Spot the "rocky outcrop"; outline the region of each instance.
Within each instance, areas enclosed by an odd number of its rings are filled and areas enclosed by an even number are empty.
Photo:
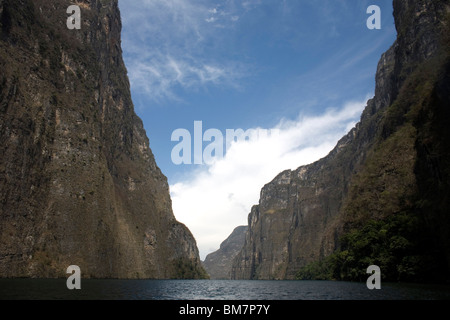
[[[240,226],[235,228],[228,238],[223,241],[220,245],[220,248],[216,251],[208,254],[203,262],[203,266],[209,275],[211,279],[230,279],[230,273],[233,261],[237,254],[239,253],[243,246],[247,229],[247,226]]]
[[[420,273],[431,273],[432,268],[416,267],[421,264],[440,265],[433,270],[441,274],[450,267],[449,235],[450,225],[447,212],[450,187],[446,181],[450,156],[446,148],[450,135],[440,119],[448,115],[450,100],[448,96],[448,63],[449,59],[448,32],[450,5],[447,1],[393,0],[394,16],[398,33],[397,40],[381,58],[377,68],[375,97],[368,102],[359,122],[326,157],[312,164],[281,173],[261,190],[259,204],[253,207],[248,218],[248,230],[243,248],[233,262],[231,277],[235,279],[294,279],[301,268],[334,255],[328,267],[333,264],[341,266],[337,272],[331,271],[332,277],[357,278],[369,262],[380,265],[393,280],[407,274],[413,278]],[[438,200],[425,191],[433,187],[440,196]],[[426,256],[426,246],[433,248],[433,257]],[[412,222],[406,227],[400,227],[405,221]],[[414,238],[425,240],[420,245]]]
[[[110,278],[196,278],[204,276],[195,240],[189,230],[174,219],[167,180],[156,165],[142,122],[135,114],[121,48],[121,21],[117,0],[82,0],[74,2],[81,8],[81,30],[69,30],[65,24],[69,15],[65,11],[74,1],[60,0],[0,0],[0,141],[0,277],[66,277],[65,270],[70,265],[79,265],[83,277]]]

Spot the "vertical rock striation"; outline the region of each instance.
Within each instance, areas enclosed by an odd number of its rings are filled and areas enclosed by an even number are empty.
[[[0,0],[0,154],[0,277],[54,277],[65,276],[65,269],[72,264],[80,266],[83,277],[110,278],[197,278],[206,275],[201,265],[195,240],[189,230],[174,218],[167,179],[156,165],[142,122],[135,114],[121,48],[121,21],[117,0],[82,0],[74,2],[81,8],[82,30],[70,30],[65,26],[69,15],[65,12],[72,1],[62,0]]]
[[[235,228],[231,234],[220,244],[220,248],[218,250],[207,255],[203,264],[204,267],[211,279],[230,279],[230,273],[233,261],[236,256],[242,248],[245,240],[245,235],[248,228],[247,226],[240,226]]]
[[[449,41],[450,5],[447,1],[393,0],[394,15],[398,36],[394,44],[380,59],[376,73],[376,86],[374,99],[369,100],[359,122],[326,157],[312,164],[283,172],[262,188],[259,204],[253,207],[248,217],[248,230],[243,248],[234,260],[230,276],[235,279],[294,279],[301,268],[335,254],[334,267],[331,277],[354,279],[365,273],[368,263],[380,264],[387,278],[396,279],[407,278],[417,280],[420,274],[444,274],[450,267],[450,262],[449,179],[450,156],[448,147],[450,136],[445,120],[449,118]]]

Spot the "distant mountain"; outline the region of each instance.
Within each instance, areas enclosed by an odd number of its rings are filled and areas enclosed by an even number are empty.
[[[197,278],[206,276],[200,260],[195,240],[189,230],[174,219],[167,180],[156,165],[142,122],[134,112],[126,69],[122,59],[121,40],[121,21],[117,0],[0,0],[0,273],[0,277],[65,277],[68,265],[79,265],[83,278]],[[69,30],[67,8],[75,3],[81,8],[81,29]]]
[[[444,281],[449,279],[450,261],[450,129],[448,123],[450,116],[450,1],[393,0],[394,15],[398,36],[394,44],[380,59],[376,73],[376,87],[374,99],[369,100],[359,122],[326,157],[312,164],[283,172],[262,188],[259,204],[253,207],[248,218],[249,223],[244,246],[233,262],[231,273],[232,279],[335,279],[358,280],[367,279],[366,268],[372,264],[380,266],[383,280],[430,281]]]
[[[232,265],[233,260],[243,247],[245,239],[245,234],[247,230],[247,226],[240,226],[235,228],[228,238],[221,243],[220,248],[216,251],[207,255],[203,264],[204,267],[211,279],[230,279],[230,273]]]

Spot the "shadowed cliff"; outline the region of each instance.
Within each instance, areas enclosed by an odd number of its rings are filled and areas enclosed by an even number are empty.
[[[189,230],[174,219],[167,180],[156,165],[142,122],[135,114],[121,48],[121,22],[117,0],[85,0],[76,2],[81,8],[81,30],[69,30],[66,25],[68,15],[65,10],[74,2],[63,0],[0,0],[0,229],[0,277],[65,277],[65,269],[72,264],[80,266],[83,277],[112,278],[198,278],[206,275],[201,265],[195,240]]]

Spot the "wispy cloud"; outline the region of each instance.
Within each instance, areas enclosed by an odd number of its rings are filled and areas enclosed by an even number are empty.
[[[148,98],[157,102],[167,100],[182,100],[176,90],[196,90],[210,86],[232,86],[239,87],[239,80],[245,76],[245,66],[238,62],[211,54],[205,54],[205,48],[210,44],[220,43],[220,34],[211,25],[223,27],[225,22],[231,24],[239,18],[232,16],[223,8],[213,7],[205,1],[165,0],[145,0],[139,2],[133,1],[120,8],[124,19],[124,40],[123,47],[131,84],[134,90],[146,94]],[[133,33],[138,29],[140,33]]]
[[[172,100],[178,100],[182,99],[176,93],[176,89],[179,88],[186,90],[197,90],[212,84],[216,86],[223,85],[234,87],[238,87],[237,80],[244,76],[242,72],[243,68],[237,67],[237,64],[216,64],[212,62],[195,60],[185,56],[181,58],[162,53],[155,50],[151,54],[143,55],[139,58],[130,60],[127,65],[130,81],[133,89],[144,93],[150,98],[155,101]]]
[[[373,80],[373,60],[367,62],[385,43],[390,34],[385,32],[381,38],[377,33],[365,34],[365,5],[371,1],[326,0],[319,3],[315,0],[294,1],[280,0],[225,0],[221,1],[201,0],[141,0],[137,1],[123,1],[121,8],[124,28],[122,46],[133,93],[144,94],[137,99],[157,103],[180,102],[193,97],[196,104],[195,117],[205,111],[205,121],[214,120],[215,123],[272,124],[282,117],[295,118],[300,109],[309,112],[293,120],[283,120],[271,129],[279,129],[279,134],[247,143],[235,143],[228,149],[225,157],[194,171],[184,168],[179,171],[191,173],[178,181],[170,180],[174,212],[178,220],[185,223],[194,234],[203,258],[209,252],[218,248],[220,243],[237,225],[245,224],[251,206],[258,202],[260,188],[283,170],[312,162],[326,155],[358,119],[366,100],[345,104],[341,104],[371,90],[367,85],[367,79]],[[230,92],[237,87],[243,95],[230,96],[240,101],[224,99],[217,114],[229,114],[221,119],[214,119],[215,103]],[[190,93],[206,92],[216,87],[225,88],[222,96],[212,95],[203,101]],[[155,129],[152,138],[164,141],[167,137]],[[178,125],[190,111],[171,118]],[[164,145],[160,152],[171,154],[168,146]],[[325,106],[337,107],[323,112]],[[170,127],[172,123],[163,123],[163,127]]]
[[[170,186],[174,212],[178,220],[186,224],[196,238],[202,259],[211,251],[218,249],[220,242],[227,237],[236,226],[245,224],[252,205],[258,203],[260,189],[280,172],[286,169],[296,169],[298,166],[311,163],[326,155],[335,145],[339,139],[355,125],[368,98],[363,101],[346,103],[341,109],[330,109],[319,116],[299,116],[297,120],[283,120],[275,127],[270,129],[277,129],[278,135],[267,135],[256,140],[233,142],[224,157],[196,172],[191,176]]]

